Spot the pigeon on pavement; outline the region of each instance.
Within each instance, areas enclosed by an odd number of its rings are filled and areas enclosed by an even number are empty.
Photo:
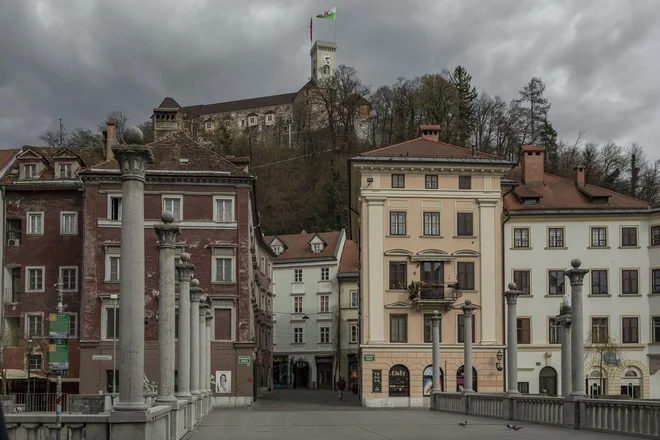
[[[464,427],[469,423],[466,421],[464,422],[459,422],[458,425],[462,427]]]
[[[506,427],[513,430],[517,431],[523,428],[522,426],[513,425],[509,424],[507,424]]]

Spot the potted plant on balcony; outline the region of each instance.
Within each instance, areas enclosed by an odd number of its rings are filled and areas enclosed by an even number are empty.
[[[423,281],[413,281],[413,283],[412,281],[408,287],[409,297],[409,299],[413,301],[419,297],[419,294],[423,286],[424,288],[428,284]]]

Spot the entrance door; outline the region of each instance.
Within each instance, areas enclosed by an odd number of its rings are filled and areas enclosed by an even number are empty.
[[[333,389],[332,363],[318,363],[317,366],[318,374],[317,383],[319,389]]]
[[[295,388],[308,388],[309,371],[309,367],[306,361],[298,361],[295,365]]]
[[[545,366],[547,367],[542,368],[539,374],[539,391],[546,390],[546,393],[550,396],[557,396],[557,374],[553,367]]]

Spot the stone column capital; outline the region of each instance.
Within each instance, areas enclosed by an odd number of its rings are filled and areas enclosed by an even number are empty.
[[[210,307],[209,310],[206,311],[206,315],[205,317],[207,326],[211,326],[211,325],[213,318],[212,314],[210,311]]]
[[[197,279],[193,279],[190,284],[190,296],[191,302],[199,304],[201,299],[203,295],[203,291],[199,286],[199,282]]]
[[[150,147],[145,145],[132,145],[118,144],[111,147],[119,166],[122,180],[138,180],[144,182],[146,170],[149,164],[154,163],[154,157]]]
[[[175,248],[176,238],[181,232],[179,225],[173,224],[174,220],[173,214],[167,211],[164,211],[161,217],[162,224],[154,225],[154,229],[159,239],[158,248]]]
[[[200,303],[199,310],[199,314],[200,318],[205,318],[209,309],[209,306],[207,302],[205,301],[201,301]]]
[[[474,311],[475,310],[479,308],[478,306],[474,305],[470,299],[466,299],[464,303],[465,304],[460,305],[458,308],[462,310],[466,318],[471,317]]]
[[[509,290],[505,291],[504,294],[505,297],[507,302],[507,305],[516,305],[517,303],[518,296],[522,294],[522,291],[520,291],[516,290],[516,286],[517,287],[515,283],[512,282],[508,284],[508,286]]]
[[[441,317],[440,313],[436,310],[435,310],[433,315],[431,318],[432,323],[432,327],[439,327],[440,325]]]
[[[181,262],[176,264],[175,266],[177,273],[177,277],[178,281],[183,282],[191,282],[194,271],[195,265],[189,262],[191,256],[187,252],[183,252],[180,256]]]
[[[574,268],[565,272],[565,276],[567,276],[570,280],[570,286],[583,286],[583,280],[585,276],[590,270],[588,269],[580,269],[581,263],[580,259],[575,259],[571,261],[571,266]]]

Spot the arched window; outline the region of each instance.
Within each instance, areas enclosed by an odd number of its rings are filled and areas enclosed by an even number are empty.
[[[330,73],[331,69],[329,65],[324,65],[322,69],[322,73],[325,75],[331,74]]]
[[[464,366],[458,367],[456,378],[457,388],[457,392],[463,391],[465,382],[464,373]],[[477,371],[473,366],[472,371],[472,391],[478,391],[477,386],[478,383],[477,378]]]
[[[621,379],[621,395],[626,395],[633,399],[637,399],[642,397],[641,389],[642,383],[642,372],[638,369],[634,367],[631,367],[626,371]]]
[[[539,373],[539,392],[542,393],[544,389],[548,396],[557,396],[557,373],[555,369],[549,366],[546,366],[541,369]]]
[[[586,380],[586,386],[588,395],[592,396],[605,395],[607,394],[607,375],[600,370],[596,369],[590,372]]]
[[[423,374],[423,396],[430,396],[433,386],[433,366],[429,365],[424,369]],[[440,368],[440,382],[439,387],[441,391],[444,391],[444,377],[442,368]]]
[[[402,397],[400,396],[409,397],[409,371],[405,366],[401,365],[395,365],[390,369],[389,376],[389,396]]]

